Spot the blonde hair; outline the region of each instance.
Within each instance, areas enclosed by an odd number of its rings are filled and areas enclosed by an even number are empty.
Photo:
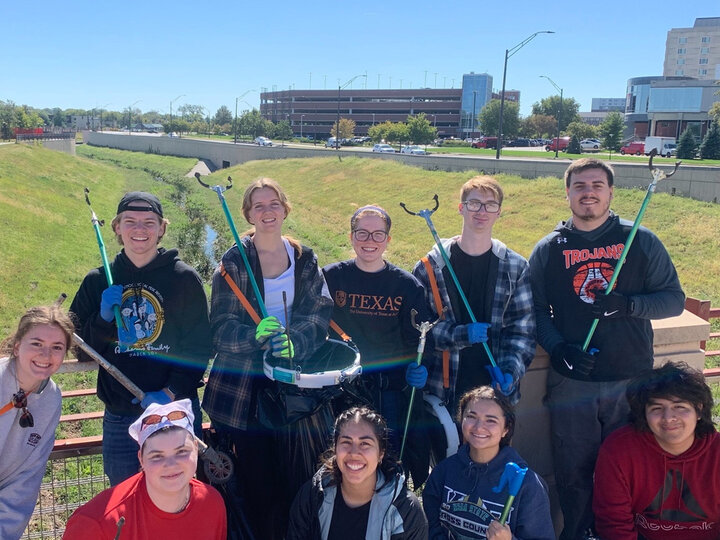
[[[460,201],[464,202],[467,195],[474,189],[491,193],[496,199],[502,205],[504,195],[501,187],[495,178],[487,175],[479,175],[470,179],[461,187],[460,196]]]

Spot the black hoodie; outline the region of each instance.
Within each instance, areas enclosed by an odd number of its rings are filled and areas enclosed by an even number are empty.
[[[157,257],[142,268],[137,268],[122,250],[110,266],[114,283],[123,286],[122,317],[128,329],[120,332],[134,344],[121,348],[118,344],[118,332],[114,322],[108,323],[100,317],[101,294],[108,286],[102,266],[90,271],[84,279],[69,309],[77,316],[78,334],[90,345],[125,374],[144,392],[155,391],[168,387],[176,395],[176,399],[195,397],[211,353],[207,299],[199,276],[194,269],[179,259],[177,250],[159,248]],[[133,396],[102,368],[98,375],[98,397],[105,403],[107,410],[113,414],[130,416],[142,414],[142,407],[131,403]]]

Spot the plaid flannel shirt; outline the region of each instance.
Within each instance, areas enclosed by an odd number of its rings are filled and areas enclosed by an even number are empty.
[[[512,374],[514,385],[511,400],[516,403],[519,399],[519,382],[535,355],[536,343],[536,326],[527,260],[508,248],[500,240],[492,239],[492,252],[499,260],[497,280],[495,284],[490,325],[488,333],[491,344],[491,350],[496,363],[503,372]],[[438,247],[434,247],[427,255],[433,268],[443,306],[448,306],[444,318],[432,330],[436,348],[429,365],[428,390],[442,399],[452,400],[455,388],[461,348],[470,346],[466,325],[458,324],[450,302],[442,269],[446,266]],[[432,308],[434,316],[438,316],[427,271],[421,260],[416,264],[413,273],[425,287],[427,299]],[[450,362],[449,395],[443,387],[442,364],[442,350],[450,350]],[[452,243],[457,241],[459,237],[442,240],[445,251],[449,254]]]
[[[253,413],[250,409],[254,378],[265,378],[263,370],[263,351],[255,339],[256,325],[217,268],[213,276],[210,321],[216,355],[203,399],[203,406],[212,420],[237,429],[247,429],[248,420]],[[310,248],[303,247],[301,256],[296,255],[295,292],[289,329],[294,349],[294,356],[299,360],[310,357],[325,341],[333,304],[322,273],[318,267],[316,257]],[[222,265],[260,316],[260,309],[248,279],[248,274],[236,245],[223,255]],[[248,236],[241,240],[262,295],[263,280],[256,249]]]

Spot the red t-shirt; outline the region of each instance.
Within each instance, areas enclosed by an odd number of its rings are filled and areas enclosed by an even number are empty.
[[[119,539],[154,540],[165,538],[176,540],[184,539],[225,540],[227,527],[224,501],[216,489],[195,479],[190,482],[191,494],[189,503],[183,511],[178,513],[168,513],[157,508],[150,498],[146,488],[145,475],[141,472],[131,477],[113,488],[107,489],[76,510],[68,521],[62,540],[101,539],[114,540],[118,531],[117,523],[122,516],[125,520]]]

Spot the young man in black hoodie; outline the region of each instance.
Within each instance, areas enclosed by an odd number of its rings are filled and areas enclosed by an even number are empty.
[[[625,395],[628,380],[653,366],[653,334],[650,320],[680,315],[684,307],[684,295],[671,259],[659,239],[647,229],[640,226],[612,292],[604,294],[634,223],[620,218],[610,210],[613,193],[614,170],[598,159],[579,159],[565,171],[566,195],[573,216],[537,244],[529,260],[533,299],[536,313],[538,343],[552,356],[547,385],[547,402],[550,409],[554,470],[565,525],[560,540],[576,540],[592,536],[593,515],[591,510],[594,466],[601,442],[615,429],[626,423],[629,410]],[[583,346],[594,318],[599,322],[586,352]]]
[[[114,284],[109,287],[102,267],[94,269],[86,275],[69,309],[77,316],[78,332],[83,339],[145,392],[145,399],[140,403],[103,368],[98,372],[98,396],[105,404],[103,423],[103,460],[105,472],[114,486],[138,472],[137,445],[128,434],[128,428],[150,403],[164,403],[185,398],[191,399],[196,420],[195,431],[200,433],[201,415],[197,392],[211,353],[207,300],[200,277],[194,269],[179,259],[177,250],[158,247],[168,224],[158,197],[146,192],[129,192],[121,200],[111,227],[123,248],[110,266]],[[114,311],[116,305],[119,309],[123,328],[117,328]]]

